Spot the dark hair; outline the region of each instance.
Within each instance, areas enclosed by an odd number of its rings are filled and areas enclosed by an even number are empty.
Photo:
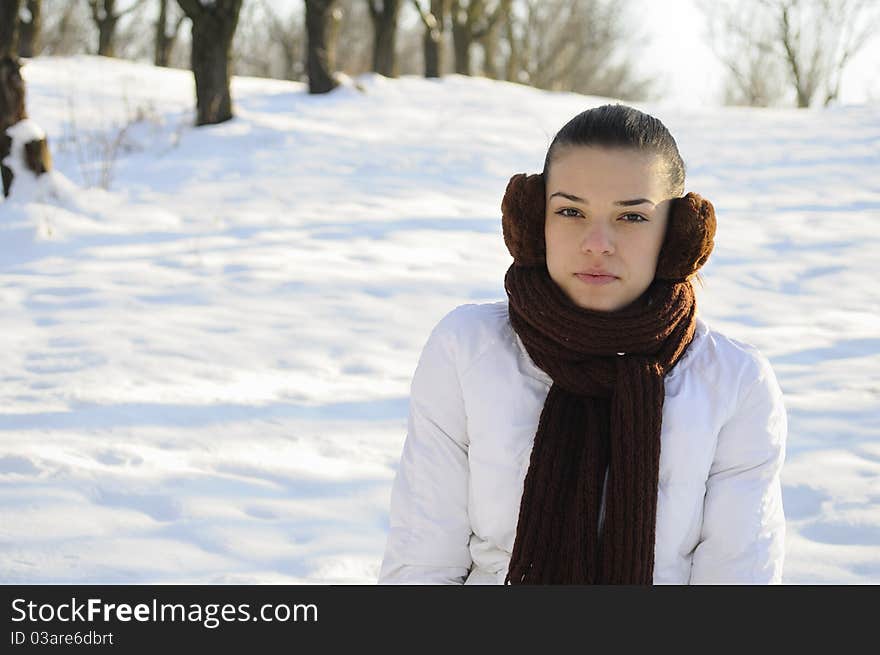
[[[597,146],[631,148],[641,152],[658,154],[665,164],[669,192],[676,197],[684,195],[685,167],[674,138],[659,119],[629,106],[618,104],[607,104],[583,111],[567,122],[556,134],[547,151],[542,174],[545,182],[554,156],[559,149],[568,146]]]

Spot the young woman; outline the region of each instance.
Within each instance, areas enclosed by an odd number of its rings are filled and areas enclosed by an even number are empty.
[[[785,529],[780,480],[788,425],[781,390],[766,358],[754,347],[719,333],[697,316],[692,280],[711,252],[715,230],[714,206],[693,192],[683,196],[685,169],[674,139],[660,120],[624,105],[606,105],[580,113],[561,129],[549,147],[541,175],[513,175],[502,202],[503,238],[514,260],[505,276],[506,302],[462,305],[445,316],[430,333],[412,381],[408,431],[392,491],[389,535],[379,577],[379,584],[615,584],[780,583],[782,574]]]

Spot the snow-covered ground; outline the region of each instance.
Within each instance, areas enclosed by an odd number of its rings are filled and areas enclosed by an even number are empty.
[[[459,303],[501,301],[509,257],[500,235],[500,199],[512,173],[539,170],[552,133],[577,112],[607,100],[454,75],[438,81],[363,76],[326,96],[310,97],[302,84],[243,78],[233,80],[237,119],[215,127],[192,128],[194,88],[190,73],[100,58],[39,58],[25,65],[29,114],[49,135],[57,172],[0,207],[0,582],[373,583],[382,557],[392,479],[405,435],[408,387],[421,348],[435,322]],[[688,187],[713,201],[719,220],[716,246],[697,291],[700,313],[716,329],[758,346],[771,360],[786,396],[790,429],[783,483],[788,526],[785,583],[880,583],[880,139],[880,107],[846,107],[821,110],[693,109],[653,104],[639,106],[663,119],[676,137],[688,167]]]

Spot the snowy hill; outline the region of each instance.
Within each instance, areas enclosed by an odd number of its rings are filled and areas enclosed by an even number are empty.
[[[500,201],[510,174],[539,171],[552,134],[571,116],[606,99],[554,93],[479,78],[389,79],[366,75],[325,96],[310,97],[302,84],[242,77],[232,83],[237,118],[218,127],[192,128],[194,88],[190,73],[94,57],[38,58],[24,66],[30,116],[48,133],[57,171],[34,190],[0,203],[0,367],[0,582],[373,583],[385,543],[390,488],[405,433],[409,380],[432,325],[457,304],[504,299],[502,277],[511,260],[501,238]],[[690,109],[675,106],[639,105],[663,120],[676,137],[688,168],[688,188],[712,200],[719,219],[716,247],[697,290],[700,314],[716,329],[759,347],[770,358],[786,396],[790,430],[783,480],[787,527],[785,583],[880,583],[880,286],[876,282],[880,234],[880,108],[846,107],[822,110]]]

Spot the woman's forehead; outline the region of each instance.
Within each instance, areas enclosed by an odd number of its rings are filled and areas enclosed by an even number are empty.
[[[568,146],[560,147],[555,153],[552,160],[551,171],[558,165],[567,170],[591,169],[610,166],[648,168],[662,165],[662,156],[654,152],[637,150],[633,148],[594,146]]]
[[[630,149],[615,149],[578,146],[564,149],[554,159],[550,168],[547,188],[548,194],[561,191],[571,194],[588,193],[598,195],[641,194],[648,197],[661,193],[665,187],[665,167],[662,158],[654,153],[646,153]]]

